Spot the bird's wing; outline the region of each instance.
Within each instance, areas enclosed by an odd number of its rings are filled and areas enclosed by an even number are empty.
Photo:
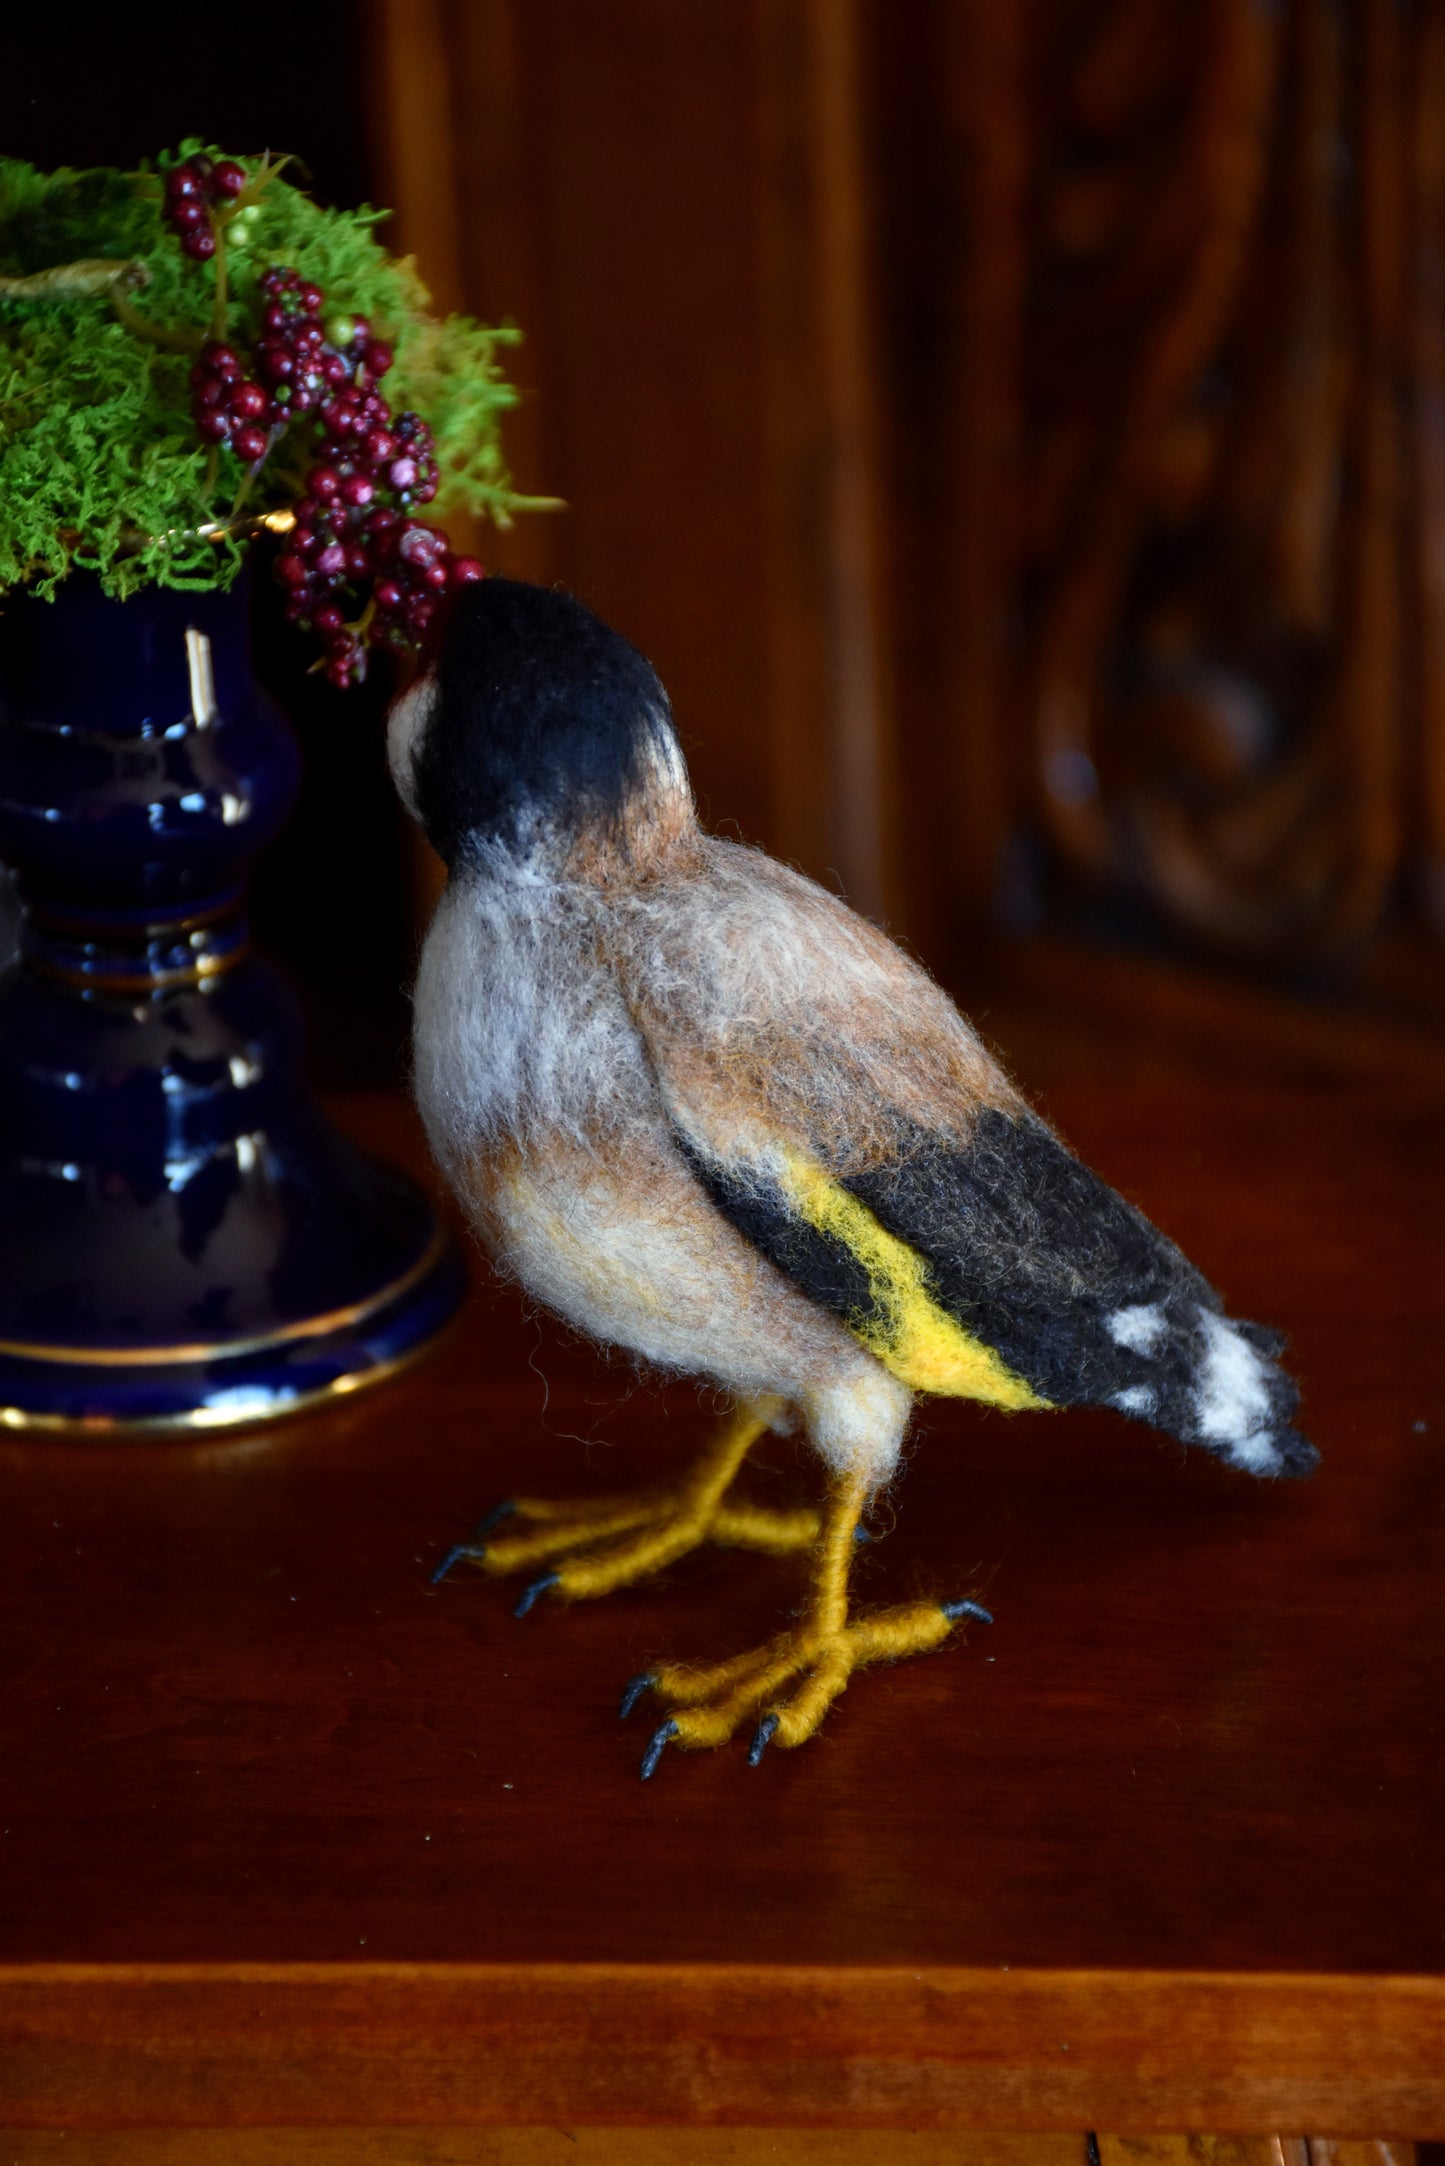
[[[1274,1335],[1227,1323],[1213,1288],[1142,1214],[1075,1158],[1024,1103],[938,986],[881,934],[810,883],[758,854],[715,842],[699,875],[639,900],[621,917],[616,966],[677,1141],[717,1208],[807,1294],[838,1316],[904,1382],[921,1391],[978,1398],[1007,1408],[1106,1403],[1192,1440],[1224,1447],[1287,1418],[1294,1388],[1267,1359]],[[1210,1353],[1215,1328],[1244,1336],[1222,1348]]]

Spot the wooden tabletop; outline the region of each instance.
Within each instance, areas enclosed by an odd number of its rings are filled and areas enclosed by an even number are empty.
[[[512,1619],[507,1589],[463,1571],[433,1590],[427,1572],[484,1507],[513,1489],[596,1492],[677,1463],[707,1429],[695,1391],[639,1384],[485,1281],[447,1345],[407,1378],[327,1414],[222,1443],[1,1446],[0,2125],[557,2121],[1264,2130],[1445,2135],[1445,1558],[1442,1079],[1433,1064],[1296,1053],[1253,1064],[1235,1040],[1214,1065],[1127,1057],[1104,1030],[1066,1060],[1021,1027],[1014,1054],[1068,1138],[1184,1245],[1240,1312],[1285,1326],[1323,1465],[1314,1482],[1266,1487],[1105,1413],[1003,1417],[971,1406],[929,1405],[859,1581],[866,1597],[983,1595],[997,1618],[934,1655],[858,1678],[813,1744],[748,1768],[743,1749],[666,1758],[648,1785],[636,1777],[646,1718],[617,1723],[619,1687],[658,1653],[717,1655],[760,1639],[799,1598],[798,1565],[713,1550],[604,1603]],[[419,1150],[402,1108],[352,1105],[350,1125],[404,1159]],[[776,1443],[755,1475],[759,1495],[806,1493],[814,1470]]]

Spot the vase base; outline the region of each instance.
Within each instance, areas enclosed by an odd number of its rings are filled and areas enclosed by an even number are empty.
[[[193,1346],[128,1350],[116,1361],[91,1348],[80,1358],[36,1358],[39,1351],[0,1350],[0,1432],[99,1440],[150,1435],[201,1438],[290,1417],[329,1404],[392,1377],[428,1352],[454,1318],[466,1287],[466,1266],[438,1221],[420,1261],[363,1304],[335,1319],[321,1318],[301,1335],[293,1328],[247,1339],[241,1348]]]

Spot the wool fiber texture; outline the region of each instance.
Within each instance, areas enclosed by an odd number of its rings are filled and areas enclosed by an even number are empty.
[[[1003,1407],[1109,1405],[1259,1475],[1308,1473],[1316,1453],[1290,1426],[1298,1392],[1278,1364],[1279,1334],[1227,1317],[1219,1295],[1166,1237],[1073,1156],[1028,1106],[942,990],[886,936],[794,870],[700,830],[665,693],[646,659],[567,595],[491,578],[460,594],[436,665],[392,712],[388,749],[399,790],[448,863],[448,884],[428,936],[415,989],[415,1088],[433,1148],[497,1264],[580,1329],[664,1369],[706,1377],[744,1399],[783,1399],[833,1466],[882,1482],[894,1468],[915,1390],[972,1395]]]

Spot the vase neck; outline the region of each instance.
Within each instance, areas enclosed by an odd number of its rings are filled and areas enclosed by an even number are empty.
[[[147,590],[123,602],[102,596],[94,582],[72,577],[53,604],[21,596],[0,608],[0,857],[19,878],[33,913],[80,922],[82,938],[105,944],[155,923],[170,933],[177,917],[198,918],[238,890],[254,857],[279,829],[295,796],[300,769],[294,739],[258,693],[250,672],[244,594]]]

